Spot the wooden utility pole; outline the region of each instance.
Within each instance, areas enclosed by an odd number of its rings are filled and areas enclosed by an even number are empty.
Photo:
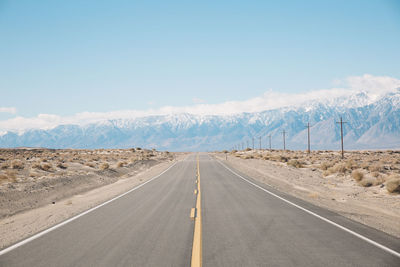
[[[252,148],[254,151],[255,146],[254,148],[254,137],[252,137]]]
[[[250,141],[246,140],[247,147],[245,148],[249,148],[249,142]]]
[[[271,141],[271,137],[272,139],[271,134],[267,137],[269,137],[269,148],[270,152],[272,150]]]
[[[304,127],[307,127],[308,133],[308,151],[307,149],[309,155],[311,150],[310,149],[310,125],[309,121],[308,124]]]
[[[343,124],[348,122],[344,122],[342,119],[342,117],[340,117],[340,121],[336,123],[339,123],[341,128],[341,149],[342,159],[344,159],[344,152],[343,137]]]
[[[259,138],[259,149],[261,150],[262,149],[261,140],[261,135]]]
[[[286,133],[284,129],[282,133],[283,134],[283,138],[284,152],[286,149],[285,137]]]

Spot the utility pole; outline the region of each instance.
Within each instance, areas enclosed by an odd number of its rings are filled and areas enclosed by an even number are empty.
[[[271,137],[272,139],[271,134],[267,137],[269,137],[269,148],[270,152],[272,150],[271,141]]]
[[[254,137],[252,137],[252,148],[254,151]]]
[[[250,141],[246,140],[247,147],[245,148],[249,148],[249,142]]]
[[[259,149],[261,150],[262,149],[261,140],[261,135],[259,138]]]
[[[347,123],[348,122],[344,122],[342,119],[342,117],[340,117],[340,121],[335,123],[340,123],[341,131],[341,145],[342,159],[344,159],[344,152],[343,137],[343,123]]]
[[[309,155],[310,153],[310,124],[308,121],[308,124],[304,127],[307,127],[308,133],[308,151],[307,149]]]
[[[283,140],[284,152],[286,150],[286,146],[285,139],[286,132],[284,129],[282,133],[283,135]]]

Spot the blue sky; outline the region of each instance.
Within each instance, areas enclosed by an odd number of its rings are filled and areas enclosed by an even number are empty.
[[[400,78],[400,2],[395,0],[341,1],[203,1],[86,1],[0,1],[0,120],[17,116],[32,117],[42,113],[66,116],[81,112],[104,112],[129,109],[139,110],[154,109],[166,106],[185,106],[200,103],[215,104],[233,100],[242,101],[262,95],[269,90],[285,93],[302,93],[336,86],[335,81],[366,74]]]

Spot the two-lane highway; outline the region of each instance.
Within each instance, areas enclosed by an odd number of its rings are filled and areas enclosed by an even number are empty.
[[[396,238],[357,223],[325,210],[280,193],[264,185],[260,185],[229,167],[206,154],[200,154],[199,159],[201,182],[202,262],[204,266],[400,266],[400,241]],[[194,230],[194,221],[190,219],[191,210],[198,205],[194,191],[197,187],[197,168],[196,155],[192,154],[155,179],[125,195],[52,231],[14,249],[0,256],[0,266],[189,266],[191,262]]]

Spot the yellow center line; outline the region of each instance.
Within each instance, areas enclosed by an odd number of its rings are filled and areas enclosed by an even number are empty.
[[[195,218],[195,212],[196,212],[195,208],[192,208],[191,211],[190,216],[191,220],[194,220]]]
[[[197,189],[196,210],[196,214],[194,220],[195,220],[194,233],[192,252],[191,265],[192,267],[196,266],[197,267],[201,267],[202,265],[202,232],[201,211],[201,194],[200,179],[199,158],[197,154]]]

